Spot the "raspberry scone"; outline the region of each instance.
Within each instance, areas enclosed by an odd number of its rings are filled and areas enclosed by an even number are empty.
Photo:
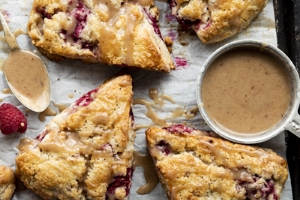
[[[257,147],[235,144],[220,138],[211,137],[210,133],[189,128],[182,125],[175,125],[165,128],[150,127],[146,132],[146,137],[149,151],[154,161],[160,181],[167,194],[168,198],[173,200],[198,199],[209,199],[240,200],[244,199],[253,200],[277,200],[280,198],[288,173],[286,161],[271,150]]]
[[[43,53],[51,59],[59,59],[63,58],[80,59],[86,62],[98,62],[113,65],[136,67],[151,70],[155,70],[167,72],[175,68],[167,47],[162,38],[158,24],[158,17],[159,13],[158,8],[154,6],[152,1],[141,1],[141,5],[135,0],[130,1],[124,0],[99,0],[95,1],[83,0],[34,0],[28,25],[28,34],[32,39],[32,43]]]
[[[15,178],[14,173],[12,169],[6,166],[2,166],[1,164],[0,169],[0,199],[3,200],[9,200],[12,198],[15,188]]]
[[[183,25],[186,28],[192,28],[197,34],[200,39],[203,43],[212,43],[221,41],[234,35],[238,33],[249,25],[252,20],[262,11],[267,4],[268,0],[168,0],[171,8],[172,8],[172,14],[175,15],[179,23]]]
[[[107,80],[103,85],[87,93],[50,121],[45,128],[43,132],[34,139],[22,139],[18,147],[20,152],[16,159],[16,174],[25,185],[27,187],[45,199],[128,199],[130,189],[133,170],[132,162],[133,158],[133,142],[135,137],[135,133],[133,129],[133,115],[131,111],[132,91],[132,78],[128,75],[120,75]]]

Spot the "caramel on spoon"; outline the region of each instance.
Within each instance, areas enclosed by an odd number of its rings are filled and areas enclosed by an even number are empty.
[[[49,76],[45,65],[39,56],[29,51],[23,50],[18,46],[15,36],[11,32],[1,12],[1,7],[0,9],[0,20],[4,33],[5,39],[10,48],[11,48],[11,52],[8,57],[3,66],[3,71],[8,84],[11,90],[18,100],[25,106],[29,109],[36,112],[41,112],[45,110],[48,106],[50,102],[51,91],[50,82]]]

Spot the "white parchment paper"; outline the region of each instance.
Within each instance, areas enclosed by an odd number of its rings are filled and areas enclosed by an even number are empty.
[[[169,74],[140,70],[141,69],[129,70],[133,78],[134,90],[134,99],[139,98],[143,98],[152,103],[153,108],[159,117],[164,119],[169,118],[168,122],[184,122],[189,125],[205,129],[209,128],[204,124],[199,112],[193,117],[187,117],[187,115],[178,116],[171,118],[172,114],[177,110],[186,110],[188,114],[192,109],[196,107],[196,81],[200,67],[211,53],[221,46],[233,40],[246,39],[257,39],[277,46],[274,16],[273,4],[272,0],[270,0],[262,13],[252,22],[250,26],[241,33],[225,41],[216,44],[208,45],[202,44],[193,31],[186,32],[180,29],[175,19],[170,16],[171,11],[166,2],[157,1],[156,4],[160,10],[160,26],[163,37],[169,36],[174,40],[173,51],[174,60],[184,62],[177,62],[177,69]],[[69,105],[83,94],[95,88],[107,78],[118,72],[120,68],[111,66],[92,64],[86,64],[80,61],[68,60],[53,62],[42,56],[43,59],[47,66],[51,80],[52,96],[49,109],[58,113],[58,108],[53,104]],[[47,122],[51,120],[52,116],[46,116],[44,121],[39,120],[40,113],[28,112],[12,94],[4,92],[8,87],[2,72],[0,70],[0,100],[14,104],[26,114],[28,122],[28,130],[23,134],[14,134],[6,136],[0,134],[0,164],[9,166],[15,169],[15,159],[18,152],[16,147],[19,143],[19,140],[24,137],[35,138],[41,131]],[[17,33],[20,28],[27,32],[27,24],[33,0],[0,0],[0,5],[2,8],[6,19],[12,31]],[[148,194],[142,195],[137,194],[136,190],[145,183],[143,172],[143,168],[137,167],[134,172],[133,178],[133,182],[130,194],[130,199],[161,200],[168,199],[160,184],[158,184],[154,190]],[[284,134],[280,135],[258,146],[271,148],[280,155],[285,157],[285,145]],[[136,124],[143,125],[148,125],[152,123],[151,119],[146,117],[147,109],[144,105],[134,105],[133,110]],[[155,105],[148,93],[150,88],[156,88],[161,96],[163,94],[173,98],[174,102],[164,99],[162,105]],[[140,152],[145,153],[146,151],[144,129],[137,130],[137,136],[135,142],[135,149]],[[10,52],[9,48],[3,39],[3,33],[0,31],[0,68]],[[29,190],[15,192],[13,199],[31,200],[40,199],[39,197]],[[35,47],[31,43],[31,41],[27,34],[22,34],[17,37],[20,47],[29,50],[35,51]],[[292,194],[290,180],[288,178],[281,199],[286,200],[292,199]],[[187,65],[180,65],[186,61]]]

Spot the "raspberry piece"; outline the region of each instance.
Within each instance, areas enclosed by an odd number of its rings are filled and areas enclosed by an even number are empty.
[[[153,26],[155,34],[156,33],[162,40],[162,36],[159,28],[158,20],[155,15],[154,17],[151,13],[151,11],[145,8],[143,9],[146,14],[146,15],[150,21],[152,26]]]
[[[170,148],[171,149],[170,145],[166,142],[167,141],[162,140],[158,143],[157,144],[158,148],[164,153],[167,155],[169,155],[171,152]]]
[[[0,107],[0,129],[2,133],[2,134],[7,135],[16,132],[23,133],[26,131],[27,127],[27,121],[23,113],[17,108],[11,104],[5,103],[3,103]]]
[[[191,133],[195,130],[196,130],[195,128],[191,128],[186,126],[182,124],[174,124],[172,125],[168,127],[166,127],[162,128],[170,132],[185,133],[183,132]]]
[[[41,15],[42,19],[48,18],[46,19],[52,19],[52,14],[48,13],[45,8],[45,7],[40,8],[42,7],[37,7],[36,9],[37,13],[39,13]]]
[[[97,88],[93,90],[88,92],[89,93],[84,94],[81,98],[76,101],[76,105],[79,106],[86,106],[90,104],[94,99],[95,98],[93,94],[97,92],[98,90],[98,88]]]
[[[131,185],[131,181],[133,173],[133,168],[127,168],[127,172],[126,176],[118,176],[114,177],[113,181],[109,185],[107,189],[106,200],[111,199],[108,197],[115,194],[115,190],[120,187],[125,187],[126,195],[127,197],[129,194]]]

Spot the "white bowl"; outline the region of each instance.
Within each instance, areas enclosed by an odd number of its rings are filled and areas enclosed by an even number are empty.
[[[241,143],[247,144],[251,144],[263,142],[270,139],[274,137],[285,130],[289,130],[300,138],[300,117],[298,113],[299,103],[300,88],[299,87],[299,76],[297,71],[295,67],[291,61],[281,50],[276,47],[266,43],[260,41],[252,40],[241,40],[229,43],[217,49],[214,53],[209,56],[201,68],[197,81],[197,102],[199,110],[203,118],[213,131],[225,138],[231,141]],[[242,134],[243,133],[233,134],[232,132],[225,129],[220,126],[210,118],[205,109],[202,98],[202,84],[203,78],[207,70],[210,66],[213,61],[221,55],[229,51],[236,49],[242,49],[245,48],[250,48],[258,51],[267,53],[276,58],[277,58],[278,62],[281,62],[282,66],[286,68],[290,77],[292,89],[291,92],[291,101],[288,109],[285,115],[279,123],[273,127],[265,131],[259,132],[260,133]]]

